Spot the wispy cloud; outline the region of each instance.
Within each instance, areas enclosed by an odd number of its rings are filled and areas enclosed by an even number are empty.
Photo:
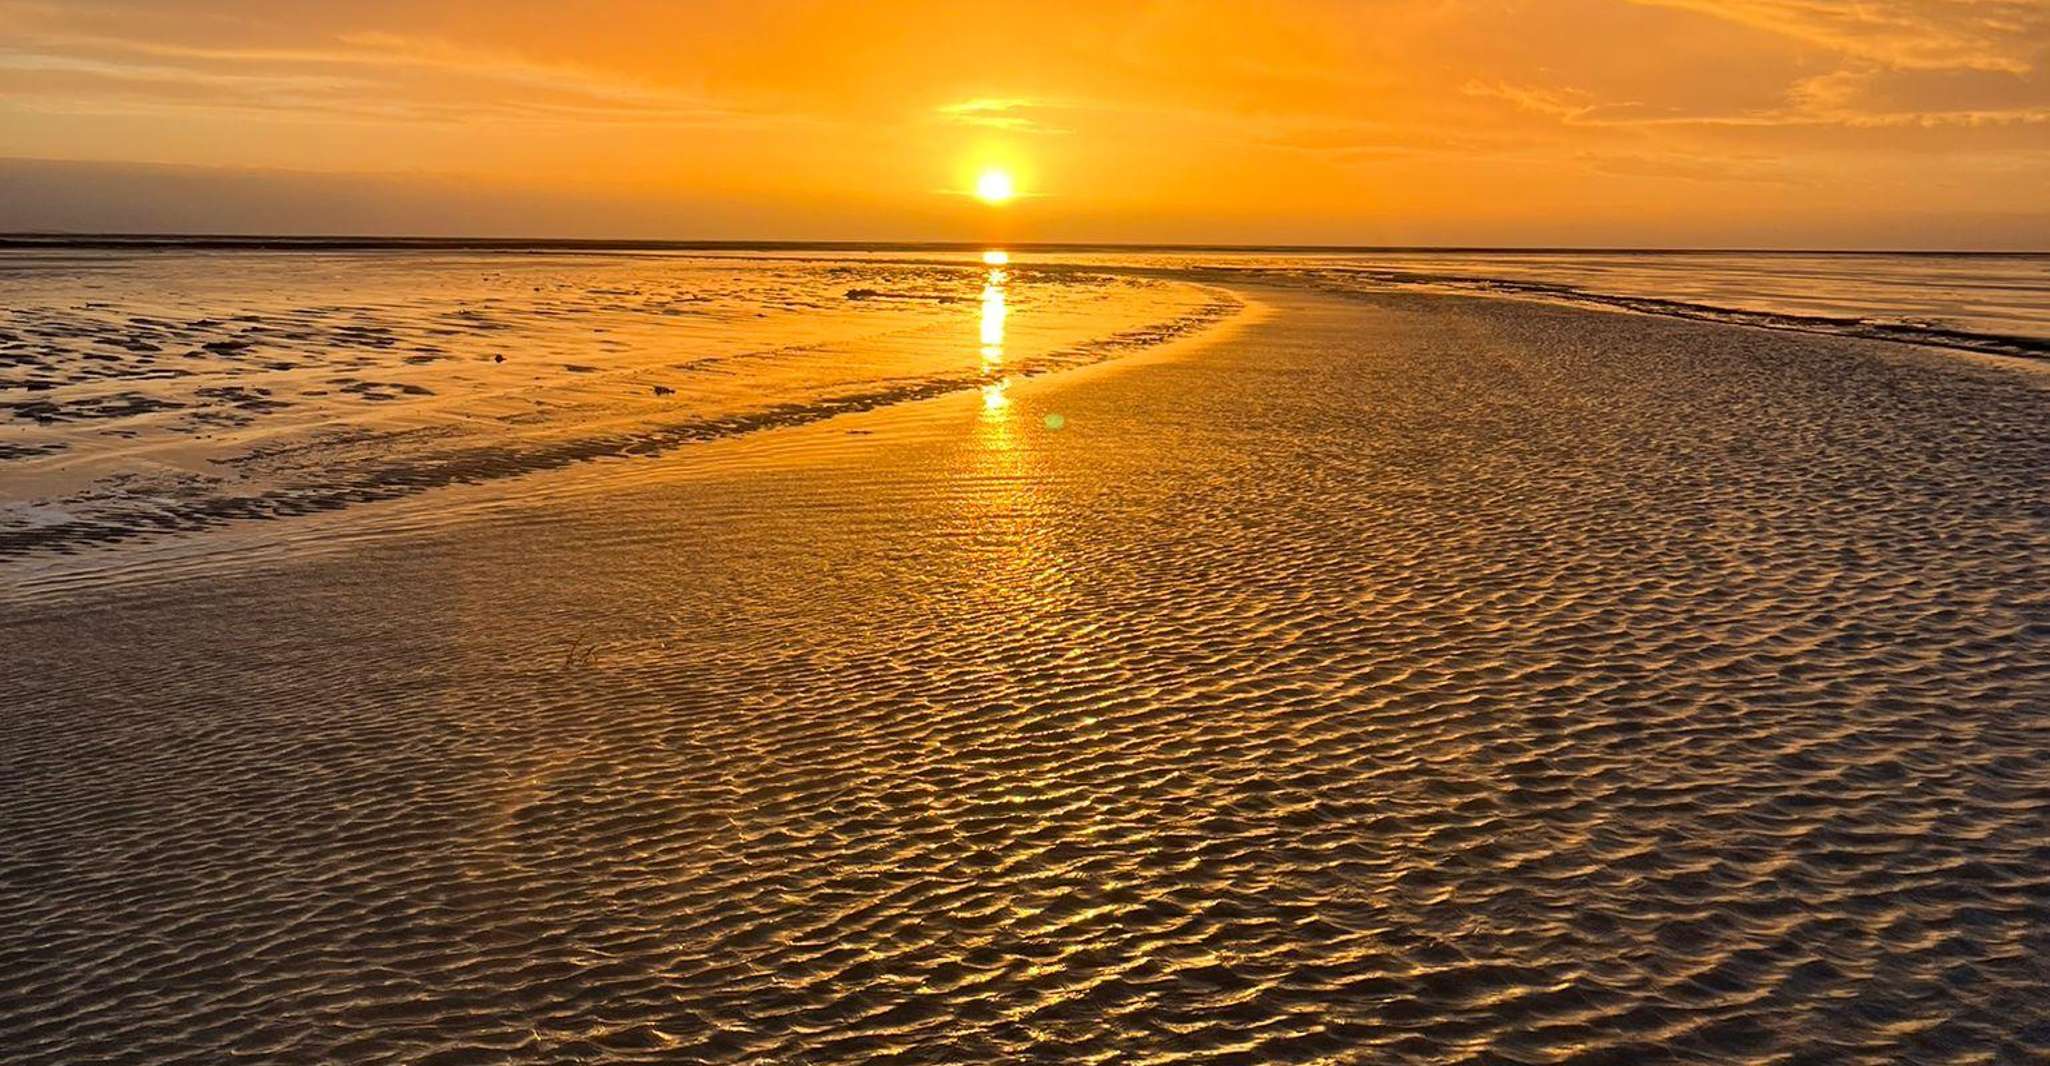
[[[512,52],[467,47],[432,38],[365,32],[339,35],[315,48],[206,47],[86,34],[28,35],[0,45],[0,71],[65,75],[64,83],[39,92],[34,85],[16,85],[6,95],[17,102],[82,112],[160,113],[177,110],[231,112],[288,111],[299,116],[438,122],[485,118],[508,121],[634,123],[693,125],[743,121],[750,117],[694,94],[580,66],[535,61]],[[156,90],[173,85],[185,91],[173,97]]]
[[[71,55],[0,51],[0,71],[38,72],[75,75],[121,82],[144,82],[218,88],[239,91],[343,91],[360,88],[370,84],[361,79],[319,74],[218,72],[161,64],[122,62]]]
[[[1646,177],[1712,183],[1734,182],[1788,184],[1796,181],[1780,161],[1769,159],[1739,159],[1671,153],[1659,155],[1605,153],[1583,153],[1579,159],[1592,169],[1603,173],[1635,177]]]
[[[1540,86],[1474,79],[1466,83],[1462,90],[1467,96],[1501,99],[1522,110],[1559,119],[1566,122],[1576,122],[1596,112],[1600,106],[1591,94],[1580,89]]]
[[[1045,134],[1066,133],[1065,129],[1048,125],[1043,119],[1050,113],[1059,110],[1073,110],[1073,105],[1058,104],[1027,98],[1009,98],[983,97],[943,105],[936,109],[939,114],[950,121],[989,128]]]
[[[1766,127],[1831,126],[1868,129],[1891,128],[1984,127],[2010,125],[2035,125],[2050,122],[2050,105],[1904,109],[1867,107],[1861,90],[1873,75],[1869,72],[1838,71],[1805,79],[1790,87],[1784,107],[1724,111],[1656,112],[1635,101],[1604,102],[1581,90],[1501,83],[1469,82],[1464,91],[1470,96],[1500,99],[1526,112],[1547,116],[1569,127]]]
[[[1682,9],[1766,30],[1852,57],[1905,69],[1973,69],[2028,73],[2050,37],[2050,4],[2040,0],[1630,0],[1641,5]]]

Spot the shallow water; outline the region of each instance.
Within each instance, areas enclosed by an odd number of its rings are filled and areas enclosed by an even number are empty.
[[[650,455],[689,443],[794,424],[1084,364],[1161,343],[1231,315],[1233,299],[1212,287],[1087,270],[1008,267],[999,263],[741,261],[667,255],[377,251],[39,250],[0,253],[7,297],[0,322],[0,557],[203,530],[236,520],[302,515],[446,486],[616,456]]]
[[[0,560],[198,533],[249,520],[303,517],[448,487],[612,458],[640,456],[1088,364],[1202,332],[1236,313],[1231,284],[1276,283],[1354,293],[1414,289],[1519,297],[1790,330],[1923,343],[1997,354],[2050,355],[2050,257],[2022,255],[1520,252],[1333,252],[1034,249],[1012,257],[956,248],[630,249],[444,244],[276,249],[176,240],[135,244],[10,239],[0,259]]]
[[[1864,336],[2006,354],[2050,357],[2050,254],[1499,251],[1207,252],[1080,254],[1049,250],[1048,260],[1098,266],[1147,264],[1168,271],[1214,271],[1381,291],[1406,288],[1526,297],[1649,313],[1838,335]]]

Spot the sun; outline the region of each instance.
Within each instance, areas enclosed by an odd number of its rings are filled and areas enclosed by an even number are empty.
[[[975,196],[985,202],[991,204],[1000,204],[1010,201],[1015,195],[1015,185],[1009,173],[998,169],[989,169],[981,173],[977,179],[975,187]]]

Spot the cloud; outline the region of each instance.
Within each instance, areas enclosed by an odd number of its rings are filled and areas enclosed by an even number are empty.
[[[1800,80],[1789,88],[1784,106],[1725,111],[1654,111],[1635,101],[1599,101],[1587,92],[1574,89],[1503,83],[1469,82],[1464,91],[1470,96],[1500,99],[1525,112],[1546,116],[1565,126],[1589,128],[1726,127],[1789,127],[1908,128],[2033,126],[2050,122],[2050,103],[1989,107],[1931,107],[1873,108],[1869,89],[1881,76],[1874,70],[1840,70]]]
[[[1067,133],[1066,129],[1046,125],[1040,118],[1052,111],[1072,109],[1072,105],[1056,105],[1028,98],[998,98],[984,97],[940,106],[936,111],[948,120],[964,124],[1011,131],[1050,134]]]
[[[1475,79],[1466,83],[1461,92],[1468,96],[1501,99],[1521,110],[1551,117],[1570,123],[1581,119],[1596,111],[1599,106],[1592,94],[1579,89],[1546,87],[1497,81],[1491,82]]]
[[[1641,5],[1680,9],[1761,29],[1847,56],[1902,69],[1973,69],[2028,73],[2050,40],[2050,5],[2038,0],[1630,0]]]
[[[1608,174],[1706,182],[1790,183],[1795,181],[1783,165],[1773,160],[1737,159],[1716,156],[1611,154],[1587,153],[1580,157],[1591,169]]]
[[[0,76],[10,72],[37,78],[11,87],[8,99],[47,110],[79,113],[274,112],[333,118],[441,122],[487,119],[502,121],[637,123],[692,125],[742,121],[750,117],[699,96],[585,66],[532,60],[516,52],[459,45],[439,39],[379,32],[341,33],[315,47],[210,47],[94,34],[54,33],[22,35],[10,44],[0,38]],[[182,91],[167,95],[165,85]]]
[[[245,91],[269,92],[286,91],[341,91],[365,85],[361,80],[328,75],[293,73],[225,73],[154,64],[125,63],[67,55],[12,52],[0,52],[0,71],[75,75],[121,82],[167,83]]]

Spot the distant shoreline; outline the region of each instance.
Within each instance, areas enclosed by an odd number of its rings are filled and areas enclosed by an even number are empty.
[[[1775,256],[2050,258],[2050,250],[1832,249],[1715,247],[1681,248],[1595,246],[1369,245],[1186,243],[947,241],[683,240],[505,237],[441,237],[374,235],[163,234],[16,232],[0,234],[0,251],[54,248],[129,250],[141,249],[289,251],[418,250],[465,251],[979,251],[998,244],[1009,250],[1068,252],[1212,252],[1333,255],[1362,254],[1618,255],[1703,256],[1738,255]]]

